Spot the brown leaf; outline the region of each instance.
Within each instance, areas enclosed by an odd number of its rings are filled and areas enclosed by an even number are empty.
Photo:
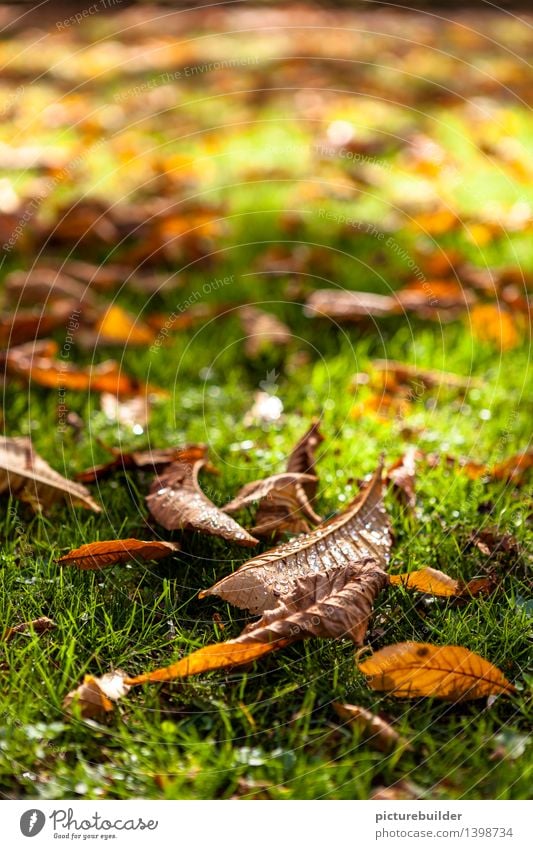
[[[179,549],[179,545],[171,542],[155,541],[145,541],[129,538],[121,540],[112,540],[89,543],[71,551],[59,558],[58,562],[63,564],[74,565],[83,570],[95,570],[102,569],[117,563],[123,563],[136,558],[146,561],[160,559]]]
[[[372,557],[382,569],[388,561],[391,542],[389,521],[382,502],[382,467],[380,466],[364,491],[357,496],[345,512],[323,524],[310,533],[300,536],[246,562],[235,572],[201,593],[200,597],[217,595],[235,605],[249,610],[253,613],[261,613],[276,606],[279,600],[292,592],[297,579],[319,571],[335,570],[359,563]]]
[[[111,448],[111,452],[116,458],[108,463],[95,466],[77,474],[76,479],[83,482],[92,482],[102,479],[115,472],[123,472],[138,469],[149,469],[154,472],[160,471],[173,462],[180,460],[184,462],[192,462],[206,457],[207,451],[207,446],[199,444],[159,449],[145,450],[130,452],[123,452]]]
[[[396,585],[441,597],[467,597],[479,594],[486,594],[494,590],[494,582],[488,578],[474,579],[466,583],[452,578],[439,570],[428,567],[409,573],[390,576],[390,583]]]
[[[5,294],[11,304],[52,304],[59,300],[66,300],[87,306],[94,307],[97,302],[87,286],[70,276],[63,270],[41,266],[36,266],[28,272],[22,271],[14,271],[7,275],[5,282]]]
[[[390,467],[386,474],[387,479],[391,482],[393,489],[397,491],[411,510],[416,506],[415,479],[416,470],[415,466],[418,453],[417,449],[411,445],[407,450],[403,456]]]
[[[63,702],[63,708],[68,712],[72,712],[73,708],[78,708],[83,719],[101,717],[113,710],[115,702],[128,693],[130,688],[126,681],[127,677],[125,673],[120,670],[116,670],[101,677],[86,675],[81,685],[67,694]]]
[[[407,740],[399,735],[397,731],[387,722],[364,708],[350,704],[333,703],[333,708],[341,719],[345,720],[347,724],[354,725],[359,729],[372,747],[384,752],[390,752],[399,747],[406,748],[411,748]]]
[[[8,627],[2,636],[2,640],[7,642],[8,641],[18,634],[25,633],[28,631],[33,631],[38,634],[44,633],[56,627],[56,623],[47,617],[39,617],[39,618],[31,621],[20,623],[12,627]]]
[[[273,346],[283,346],[288,344],[292,338],[291,332],[287,326],[275,316],[251,306],[240,307],[239,314],[245,335],[246,333],[245,348],[246,357],[254,358],[259,356],[264,349]]]
[[[122,369],[120,364],[113,360],[109,360],[94,366],[80,367],[66,360],[53,359],[52,356],[42,355],[43,348],[36,345],[21,345],[10,349],[1,358],[9,373],[19,376],[45,387],[75,391],[109,392],[121,396],[129,396],[149,393],[166,394],[163,390],[144,384],[135,378],[128,376]],[[53,342],[47,350],[54,351]]]
[[[257,541],[236,522],[213,504],[200,489],[198,482],[198,474],[201,468],[207,464],[204,458],[191,462],[179,461],[171,464],[162,475],[156,478],[146,499],[149,510],[156,520],[168,530],[181,529],[191,529],[226,539],[248,547],[256,545]]]
[[[227,642],[203,648],[175,664],[128,680],[128,684],[139,684],[145,682],[166,681],[205,671],[247,663],[266,653],[283,647],[294,641],[311,637],[317,637],[337,639],[348,637],[358,645],[362,644],[377,593],[387,584],[387,576],[373,559],[330,572],[311,573],[295,581],[293,591],[273,609],[265,611],[261,619],[245,628],[239,637]]]
[[[23,501],[29,503],[36,512],[46,508],[56,502],[61,501],[86,507],[100,513],[101,509],[85,487],[63,477],[46,463],[33,449],[30,439],[23,437],[0,437],[0,493],[7,492]]]
[[[302,437],[291,452],[286,467],[287,472],[292,472],[305,474],[315,476],[316,451],[319,445],[325,440],[319,429],[319,420],[313,422],[308,430]],[[311,503],[316,495],[318,478],[305,484],[303,487]]]
[[[515,692],[515,688],[496,667],[478,655],[461,646],[439,646],[423,643],[405,642],[388,646],[376,652],[367,660],[358,664],[359,670],[369,678],[369,684],[372,689],[383,691],[400,698],[416,698],[428,696],[456,702],[481,698],[487,696]]]
[[[336,321],[357,321],[363,318],[388,316],[401,311],[397,302],[394,297],[365,292],[361,292],[331,289],[316,290],[306,299],[305,314],[311,317],[330,318]]]
[[[313,510],[308,501],[303,485],[316,482],[315,476],[286,472],[247,484],[239,491],[234,499],[222,508],[227,513],[232,514],[257,501],[260,502],[255,518],[255,524],[251,532],[259,536],[285,532],[294,534],[310,532],[310,528],[305,519],[309,519],[312,524],[321,523],[321,518]]]

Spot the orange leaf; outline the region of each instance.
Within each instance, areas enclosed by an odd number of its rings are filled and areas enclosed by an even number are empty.
[[[175,543],[155,541],[144,541],[131,538],[127,539],[95,542],[83,545],[79,548],[72,550],[57,560],[61,563],[76,565],[79,569],[88,570],[98,570],[117,563],[123,563],[133,558],[139,558],[143,560],[156,560],[167,556],[174,551],[179,550],[179,546]]]
[[[105,343],[123,343],[143,345],[150,345],[156,336],[153,331],[130,315],[120,307],[116,305],[110,305],[98,323],[96,329],[99,336],[102,337],[101,341]]]
[[[91,675],[86,675],[82,684],[72,691],[68,693],[63,702],[64,709],[70,712],[73,706],[77,706],[83,718],[99,717],[113,710],[113,703],[126,694],[129,690],[124,671],[116,670],[99,678]]]
[[[509,312],[502,310],[495,304],[481,304],[473,307],[470,313],[470,321],[473,335],[480,340],[491,343],[504,351],[515,348],[520,343],[520,335],[513,316]]]
[[[481,698],[491,695],[515,692],[515,688],[496,667],[478,655],[461,646],[442,646],[413,642],[406,642],[388,646],[376,652],[367,660],[358,664],[360,671],[369,678],[369,684],[372,689],[387,692],[399,698],[416,698],[428,696],[456,702]]]
[[[125,680],[126,685],[132,686],[143,683],[151,683],[169,681],[199,673],[248,663],[272,651],[288,644],[289,640],[279,640],[271,643],[247,643],[247,644],[227,642],[219,644],[209,645],[195,652],[172,665]]]
[[[487,593],[494,589],[494,582],[488,578],[475,579],[466,583],[452,578],[439,570],[428,567],[410,573],[390,576],[390,583],[399,586],[442,597],[459,597]]]

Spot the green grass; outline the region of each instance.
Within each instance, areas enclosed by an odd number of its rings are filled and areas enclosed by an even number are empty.
[[[430,699],[403,702],[370,691],[356,668],[352,644],[314,640],[294,645],[247,668],[133,691],[105,723],[66,718],[61,701],[86,673],[99,674],[118,666],[133,674],[171,662],[206,644],[238,635],[246,620],[242,613],[218,600],[198,601],[198,591],[234,569],[247,558],[246,551],[209,537],[150,529],[144,498],[151,479],[142,473],[119,475],[91,489],[105,508],[100,515],[57,507],[42,518],[4,496],[1,503],[1,621],[5,626],[47,615],[58,627],[45,635],[21,634],[4,646],[0,703],[0,793],[7,798],[338,798],[367,798],[376,787],[408,778],[425,798],[527,798],[532,784],[531,748],[516,752],[531,725],[530,683],[531,591],[521,560],[495,558],[503,583],[493,596],[464,603],[433,600],[392,587],[379,598],[368,639],[373,649],[408,639],[465,646],[496,664],[518,688],[515,696],[457,706]],[[233,275],[233,282],[201,299],[232,305],[251,300],[289,323],[295,338],[286,354],[274,349],[252,363],[244,357],[242,331],[236,313],[174,335],[160,351],[97,349],[96,361],[117,356],[128,372],[169,390],[170,398],[156,404],[147,432],[136,434],[107,422],[96,397],[68,393],[67,403],[86,423],[80,434],[58,431],[56,392],[10,381],[4,392],[4,429],[10,435],[29,434],[41,455],[66,476],[109,457],[100,443],[128,448],[206,441],[221,475],[201,478],[212,499],[221,505],[245,483],[283,469],[288,452],[316,415],[325,436],[318,465],[320,485],[317,509],[327,518],[343,508],[384,452],[387,463],[397,459],[413,440],[424,450],[496,463],[526,447],[530,436],[528,339],[505,353],[473,337],[464,319],[443,325],[400,316],[339,329],[303,315],[304,293],[329,285],[386,293],[410,277],[405,263],[373,236],[344,230],[319,211],[383,220],[407,178],[400,158],[390,157],[390,179],[379,189],[362,188],[349,199],[331,195],[346,163],[316,167],[310,156],[287,155],[282,148],[313,141],[307,123],[281,119],[285,95],[252,107],[239,96],[214,99],[216,80],[183,88],[190,102],[145,120],[135,137],[148,147],[165,143],[164,154],[184,153],[196,160],[200,176],[195,191],[206,201],[224,201],[225,233],[212,244],[211,262],[162,263],[160,271],[179,271],[184,288],[147,299],[125,286],[116,300],[141,316],[173,310],[210,281]],[[491,562],[467,542],[472,531],[494,525],[513,534],[525,551],[532,538],[527,528],[531,491],[501,482],[471,481],[455,468],[420,465],[417,484],[418,508],[414,517],[386,496],[396,538],[391,569],[396,572],[431,566],[464,580],[480,574]],[[352,389],[352,377],[379,356],[476,377],[482,382],[462,395],[443,389],[418,396],[402,419],[353,418],[353,408],[369,391]],[[519,184],[475,153],[462,108],[425,105],[425,114],[404,110],[409,122],[438,139],[457,163],[461,180],[452,197],[464,211],[492,196],[509,203],[533,198],[531,187]],[[181,542],[182,551],[155,565],[133,563],[94,574],[59,568],[55,559],[77,545],[102,538],[158,535]],[[71,190],[136,199],[146,162],[121,164],[111,142],[94,152]],[[348,701],[382,714],[413,744],[412,751],[383,756],[336,719],[333,701]],[[479,250],[460,232],[439,237],[433,247],[457,248],[478,265],[516,263],[533,272],[533,251],[524,234],[504,234]],[[257,269],[263,252],[280,244],[292,251],[302,245],[321,246],[303,275],[270,275]],[[274,369],[284,417],[272,426],[245,426],[243,421],[261,381]],[[402,106],[381,104],[375,123],[401,134]],[[393,238],[416,260],[423,236],[402,223]],[[35,103],[59,96],[37,82],[16,128],[20,131]],[[531,135],[532,117],[517,104],[506,108],[514,116],[517,136]],[[255,124],[225,133],[235,103]],[[31,267],[32,258],[13,252],[1,271]],[[372,124],[368,103],[355,101],[353,119]],[[179,142],[179,119],[205,132]],[[247,168],[282,168],[284,176],[247,176]],[[299,212],[296,231],[288,233],[282,219],[288,208]],[[47,142],[71,143],[66,128],[50,137],[33,117]],[[93,106],[105,103],[104,88],[83,95]],[[323,186],[325,197],[305,197],[310,183]],[[303,293],[294,297],[286,288],[296,277]],[[87,363],[91,356],[78,348],[72,360]],[[95,261],[110,261],[112,252],[89,256]],[[495,174],[494,196],[487,175]]]

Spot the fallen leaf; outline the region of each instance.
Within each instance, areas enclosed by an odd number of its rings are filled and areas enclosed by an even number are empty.
[[[425,388],[431,388],[444,386],[449,388],[470,389],[482,385],[480,381],[472,377],[464,377],[446,371],[422,369],[409,364],[387,359],[376,359],[371,362],[372,368],[384,375],[384,381],[387,386],[387,376],[390,375],[396,384],[406,384],[419,383]]]
[[[74,708],[78,708],[83,719],[92,718],[101,717],[114,709],[114,703],[129,692],[130,687],[126,682],[127,676],[123,671],[117,670],[98,677],[86,675],[81,685],[67,694],[63,702],[63,708],[68,712],[72,712]]]
[[[52,304],[58,301],[66,300],[94,308],[96,301],[88,286],[72,277],[63,270],[41,266],[36,266],[29,271],[14,271],[7,275],[5,282],[5,288],[6,298],[13,304]]]
[[[297,640],[313,637],[338,639],[348,637],[357,645],[362,644],[377,593],[387,585],[387,576],[374,560],[367,561],[328,572],[311,573],[295,581],[293,590],[274,609],[266,610],[260,620],[246,627],[239,637],[227,642],[206,647],[170,666],[128,679],[127,683],[131,685],[147,682],[167,681],[201,672],[247,663],[269,652],[283,647]]]
[[[474,579],[466,583],[452,578],[439,570],[429,567],[420,570],[404,574],[390,576],[390,584],[399,586],[442,597],[466,597],[481,594],[486,594],[494,589],[494,582],[489,578]]]
[[[439,646],[423,643],[405,642],[388,646],[376,652],[367,660],[358,664],[359,670],[369,678],[368,683],[372,689],[386,692],[399,698],[433,697],[456,702],[476,699],[496,694],[515,693],[515,688],[496,667],[478,655],[461,646]]]
[[[65,501],[74,505],[81,505],[99,513],[101,509],[84,486],[66,479],[53,469],[34,451],[30,439],[23,437],[0,437],[0,493],[8,491],[11,495],[30,504],[37,513],[58,501]]]
[[[401,458],[388,469],[386,473],[386,477],[410,509],[414,509],[416,505],[415,480],[416,468],[416,461],[418,454],[416,447],[410,446]]]
[[[494,304],[479,304],[472,309],[469,315],[469,322],[473,334],[477,339],[491,343],[502,351],[511,350],[519,344],[521,336],[515,320],[511,312],[505,310]]]
[[[150,345],[155,338],[155,334],[151,329],[117,305],[113,304],[109,306],[102,317],[98,322],[95,329],[99,342],[105,344],[117,344]]]
[[[323,439],[318,429],[318,422],[314,422],[292,451],[287,462],[287,472],[249,483],[242,488],[234,499],[222,508],[229,513],[233,513],[258,500],[259,505],[255,518],[255,525],[251,532],[259,536],[269,536],[285,532],[293,534],[308,533],[310,528],[306,520],[310,521],[312,525],[320,524],[322,518],[312,509],[311,502],[316,494],[318,480],[315,475],[315,450]]]
[[[131,428],[138,427],[144,428],[148,423],[150,412],[150,401],[148,397],[144,396],[139,396],[123,401],[116,396],[110,393],[105,392],[101,394],[100,403],[101,409],[109,420]]]
[[[260,501],[255,517],[255,523],[251,533],[260,536],[286,532],[294,534],[307,533],[311,530],[305,519],[308,518],[313,525],[323,521],[313,510],[303,489],[304,484],[312,483],[316,480],[315,476],[285,472],[265,479],[251,482],[243,487],[232,500],[222,508],[227,514],[233,514],[255,502]]]
[[[524,477],[524,473],[533,467],[533,450],[526,450],[507,459],[493,466],[490,472],[491,477],[498,480],[505,480],[514,483],[520,483]]]
[[[18,634],[34,631],[35,633],[40,634],[57,627],[55,622],[53,622],[49,617],[40,617],[40,618],[26,622],[20,623],[12,627],[8,627],[2,636],[2,640],[7,642],[8,641]]]
[[[60,360],[42,354],[43,347],[21,345],[12,348],[2,355],[2,360],[10,373],[22,377],[45,387],[75,391],[109,392],[121,396],[127,396],[152,393],[162,395],[167,395],[163,390],[144,384],[135,378],[129,376],[121,369],[121,365],[112,359],[93,366],[79,367],[64,359]],[[54,350],[50,344],[49,350]]]
[[[76,479],[83,482],[93,482],[104,478],[115,472],[122,472],[139,469],[149,469],[155,472],[160,471],[173,462],[180,460],[187,462],[192,462],[206,457],[207,451],[207,446],[199,444],[160,449],[156,449],[127,452],[111,449],[114,459],[104,464],[98,465],[76,474]]]
[[[323,524],[310,533],[300,536],[246,562],[237,571],[200,593],[200,598],[210,595],[217,595],[235,605],[249,610],[253,613],[261,613],[276,606],[280,599],[291,593],[297,579],[319,571],[335,570],[359,563],[371,557],[383,569],[388,561],[391,544],[389,520],[382,502],[382,466],[380,466],[365,489],[357,496],[345,512]]]
[[[244,348],[247,357],[254,358],[260,355],[264,349],[273,346],[285,346],[293,339],[290,329],[280,320],[275,316],[262,310],[247,305],[239,308],[239,315],[246,338]]]
[[[83,570],[98,570],[119,563],[123,563],[132,559],[149,560],[157,560],[170,555],[174,551],[179,550],[179,545],[171,542],[155,541],[145,541],[129,538],[128,539],[103,541],[89,543],[71,551],[59,558],[58,562],[63,564],[74,565]]]
[[[201,468],[206,465],[206,460],[202,458],[193,462],[178,461],[171,464],[154,482],[146,499],[149,510],[156,520],[168,530],[181,529],[191,529],[226,539],[248,547],[256,545],[258,541],[228,515],[214,505],[201,490],[198,483],[198,474]]]
[[[350,704],[343,704],[334,702],[332,706],[340,718],[350,725],[355,725],[362,733],[372,747],[384,752],[390,752],[399,747],[404,748],[411,748],[407,740],[399,735],[397,731],[387,722],[364,708]]]
[[[357,321],[363,318],[388,316],[402,311],[394,297],[365,292],[361,292],[331,289],[316,290],[307,299],[304,312],[309,317],[329,318],[338,321]]]

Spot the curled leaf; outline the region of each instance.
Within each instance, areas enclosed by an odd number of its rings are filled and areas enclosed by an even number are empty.
[[[173,552],[179,549],[179,545],[171,542],[155,541],[145,541],[129,538],[128,539],[93,542],[72,550],[57,560],[63,564],[74,565],[83,570],[95,570],[102,569],[117,563],[123,563],[136,558],[143,560],[157,560],[167,556]]]
[[[251,530],[255,535],[260,536],[283,532],[295,534],[309,532],[310,528],[305,519],[309,519],[313,525],[322,520],[314,511],[308,501],[304,486],[308,484],[316,483],[316,478],[310,475],[291,473],[282,473],[262,480],[254,481],[244,486],[232,501],[223,507],[225,512],[232,514],[257,501],[260,502],[255,518],[255,525]]]
[[[101,509],[84,486],[66,479],[53,469],[35,452],[29,439],[24,437],[0,437],[0,493],[7,492],[25,502],[29,503],[36,512],[46,509],[57,501],[61,501],[86,507],[99,513]]]
[[[360,563],[372,557],[382,569],[386,566],[389,557],[391,542],[389,521],[382,502],[382,470],[380,466],[364,491],[357,496],[346,511],[323,524],[309,534],[302,535],[246,562],[235,572],[201,593],[200,597],[215,594],[237,606],[258,614],[277,606],[278,601],[291,593],[298,579],[317,572],[340,569]]]
[[[85,482],[92,482],[102,479],[115,472],[122,472],[139,469],[149,469],[154,472],[160,471],[173,462],[180,460],[191,462],[207,457],[207,446],[200,444],[162,449],[154,449],[129,452],[124,452],[114,449],[110,449],[115,459],[107,463],[95,466],[77,474],[75,479]]]
[[[358,664],[359,670],[368,677],[368,683],[372,689],[386,692],[400,698],[434,697],[455,702],[482,698],[487,696],[515,692],[515,688],[504,676],[499,669],[480,656],[461,646],[442,646],[413,642],[405,642],[388,646],[376,652],[367,660]]]
[[[181,529],[191,529],[226,539],[248,547],[256,545],[258,541],[228,515],[214,505],[201,490],[198,483],[198,474],[201,468],[207,464],[204,458],[191,463],[182,461],[172,463],[160,477],[156,478],[146,499],[150,512],[159,523],[168,530]]]

